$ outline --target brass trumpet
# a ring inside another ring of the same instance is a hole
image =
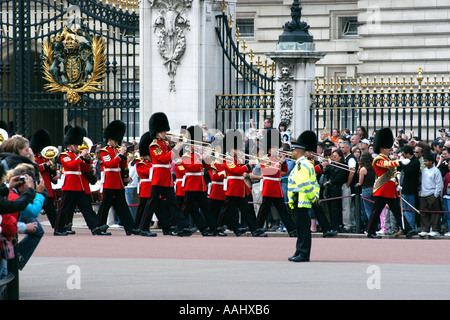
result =
[[[6,141],[9,137],[8,132],[6,130],[2,129],[0,129],[0,145],[2,145],[4,141]]]

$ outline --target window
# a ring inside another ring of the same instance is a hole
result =
[[[236,22],[237,28],[239,28],[240,36],[240,38],[254,38],[254,19],[237,19]]]
[[[340,18],[341,22],[340,20],[341,29],[340,27],[341,33],[341,37],[349,37],[358,36],[358,22],[357,17],[342,17]]]

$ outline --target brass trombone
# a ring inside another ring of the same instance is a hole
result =
[[[329,162],[329,164],[337,168],[345,170],[351,172],[356,172],[353,170],[348,168],[347,165],[343,164],[339,162],[334,161],[319,154],[311,152],[312,155],[318,158],[324,159],[325,160]],[[279,150],[279,153],[281,153],[285,155],[288,158],[292,160],[292,151]]]

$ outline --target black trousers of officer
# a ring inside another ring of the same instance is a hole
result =
[[[213,217],[210,209],[210,205],[208,197],[206,192],[202,191],[185,191],[185,198],[184,205],[182,210],[184,215],[192,217],[194,222],[201,232],[202,231],[209,227],[212,231],[217,222]]]
[[[296,250],[294,256],[300,256],[309,262],[310,257],[311,247],[312,242],[311,229],[310,231],[311,225],[311,220],[309,214],[309,208],[299,208],[297,205],[298,200],[295,200],[295,204],[294,211],[297,234]]]
[[[126,231],[131,232],[134,227],[133,219],[125,197],[125,189],[103,189],[103,198],[102,202],[99,207],[98,212],[98,218],[101,226],[107,223],[108,214],[111,207],[112,206],[119,218],[121,223]]]
[[[150,197],[146,205],[140,225],[138,229],[147,230],[149,227],[152,215],[155,213],[164,230],[170,226],[172,226],[172,218],[179,230],[189,227],[189,221],[182,213],[178,204],[173,187],[168,187],[152,185]],[[167,211],[165,210],[158,211],[159,206],[162,201],[166,202]]]
[[[259,228],[263,227],[273,204],[278,212],[282,221],[286,227],[289,233],[290,232],[294,231],[296,227],[294,222],[288,210],[283,197],[263,197],[263,200],[258,212],[257,221]]]
[[[247,225],[252,232],[259,228],[258,227],[254,213],[249,204],[247,198],[244,198],[232,196],[226,196],[224,207],[224,209],[219,220],[219,227],[226,223],[228,227],[235,232],[242,226],[239,223],[239,210],[241,213],[241,218]]]
[[[92,205],[90,195],[88,195],[83,191],[63,191],[62,193],[60,209],[55,220],[55,232],[63,232],[66,230],[63,228],[73,221],[73,217],[76,206],[80,210],[90,230],[92,230],[99,225],[99,221],[95,213],[92,208]]]
[[[380,215],[386,204],[388,204],[389,208],[392,212],[396,220],[397,227],[405,232],[405,233],[411,230],[411,228],[406,219],[403,219],[401,211],[401,207],[400,198],[391,198],[376,196],[374,196],[374,207],[371,216],[369,220],[367,232],[369,234],[373,234],[377,231],[378,225],[380,221]],[[402,221],[404,225],[403,228]]]

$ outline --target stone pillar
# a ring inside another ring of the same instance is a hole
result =
[[[148,120],[153,113],[161,111],[167,114],[172,132],[176,132],[183,125],[206,124],[212,128],[215,122],[215,94],[220,91],[221,49],[218,44],[215,32],[216,21],[215,16],[222,13],[222,2],[209,0],[142,0],[140,7],[140,85],[140,126],[141,134],[148,130]],[[235,13],[235,0],[227,1],[227,12]]]
[[[293,138],[297,138],[304,130],[314,129],[314,122],[311,118],[309,108],[312,102],[311,95],[314,91],[315,75],[315,66],[316,62],[324,57],[325,53],[316,51],[312,36],[308,32],[309,26],[304,22],[300,22],[301,14],[301,10],[300,3],[295,0],[291,9],[292,22],[288,22],[283,26],[284,32],[280,36],[275,52],[265,53],[276,63],[275,92],[275,125],[282,121],[286,122]]]

